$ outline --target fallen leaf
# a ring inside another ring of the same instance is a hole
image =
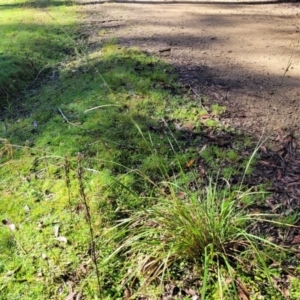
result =
[[[9,219],[4,219],[3,221],[2,219],[2,224],[8,227],[10,230],[15,231],[16,231],[17,227],[16,229],[15,223],[14,225]]]
[[[208,114],[203,114],[205,115],[199,115],[198,118],[203,121],[207,120],[212,118],[212,116]]]
[[[259,148],[263,153],[267,154],[267,150],[265,146],[262,146]]]
[[[182,125],[179,123],[175,123],[174,125],[176,130],[178,131],[182,131],[188,133],[192,133],[195,127],[193,124],[189,123],[184,124]]]
[[[60,236],[55,239],[59,241],[59,242],[66,243],[68,242],[66,237],[62,236]]]
[[[82,294],[80,291],[76,296],[75,300],[80,300],[82,296]]]
[[[246,118],[247,116],[243,111],[242,113],[238,113],[236,116],[236,117],[241,118]]]
[[[37,275],[38,279],[39,278],[43,277],[43,273],[42,272],[38,272]]]
[[[278,169],[275,174],[276,180],[281,180],[282,176],[282,174],[280,170]]]
[[[47,260],[48,258],[46,254],[44,253],[42,253],[42,259]]]
[[[274,206],[272,202],[273,198],[271,197],[270,197],[266,199],[266,204],[267,202],[268,206],[270,206],[272,210],[275,210],[276,208],[275,204]]]
[[[207,149],[207,144],[205,144],[205,146],[204,144],[198,153],[199,154],[200,154],[205,151],[206,147]]]
[[[259,163],[265,166],[271,166],[271,162],[259,160],[258,163]]]
[[[30,212],[30,209],[28,205],[26,205],[24,206],[24,210],[26,213]]]
[[[159,50],[160,53],[165,52],[170,52],[171,51],[171,47],[168,47],[160,49]]]
[[[59,236],[59,225],[55,225],[54,228],[54,234],[57,239]]]
[[[187,124],[183,124],[181,127],[181,129],[182,131],[192,133],[195,127],[192,123],[185,123]]]
[[[87,269],[86,266],[87,268],[86,264],[80,264],[79,267],[83,274],[86,274],[87,273]]]
[[[199,174],[202,179],[205,175],[206,174],[205,169],[201,168],[199,171]]]
[[[290,297],[289,289],[287,288],[283,288],[283,294],[285,298],[285,299],[289,299]]]
[[[184,289],[184,292],[188,295],[193,296],[197,296],[197,292],[193,289],[189,288],[185,288],[187,289]]]
[[[65,299],[66,300],[74,300],[75,296],[76,296],[77,292],[74,292],[70,291],[70,292]]]
[[[42,228],[43,226],[43,221],[39,221],[41,222],[38,222],[38,228]]]
[[[127,287],[126,286],[124,292],[124,296],[123,300],[129,300],[131,296],[131,292],[129,288]]]
[[[294,236],[293,241],[290,243],[294,245],[296,244],[300,244],[300,235],[296,235],[298,236]]]
[[[10,271],[5,274],[5,277],[9,277],[17,273],[21,270],[22,266],[21,264],[20,266],[19,266],[14,270]]]
[[[250,300],[250,293],[243,283],[238,279],[235,280],[235,281],[237,285],[238,289],[238,295],[241,300]]]
[[[191,159],[186,165],[186,167],[190,168],[194,163],[195,161],[195,159]]]
[[[187,194],[185,192],[179,191],[177,194],[178,198],[182,200],[185,199],[185,198]]]
[[[232,281],[233,281],[231,277],[227,277],[225,281],[225,282],[227,285],[232,283]]]

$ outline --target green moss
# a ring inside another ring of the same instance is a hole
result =
[[[0,41],[0,86],[6,87],[0,90],[0,99],[5,99],[0,101],[0,106],[8,108],[13,97],[21,93],[23,89],[29,86],[37,76],[41,77],[45,75],[50,75],[57,63],[64,59],[64,57],[74,53],[74,44],[64,32],[68,32],[69,36],[73,36],[76,29],[75,24],[75,16],[76,11],[75,7],[65,6],[65,1],[59,0],[54,3],[61,5],[52,5],[50,1],[46,11],[35,6],[35,2],[22,1],[6,1],[1,8],[1,18],[0,23],[2,31],[2,37]]]
[[[216,120],[210,119],[205,121],[205,125],[209,126],[210,127],[215,127],[219,124],[218,123]]]
[[[225,112],[226,111],[226,107],[225,106],[221,106],[217,104],[213,104],[211,107],[212,113],[216,115],[219,115]]]
[[[235,160],[239,159],[239,155],[235,150],[231,149],[230,149],[226,151],[226,157],[231,161],[237,161]]]

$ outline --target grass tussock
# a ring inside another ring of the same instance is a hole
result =
[[[240,202],[245,197],[249,196],[249,192],[243,193],[237,197],[226,197],[227,191],[221,191],[210,182],[204,190],[195,192],[183,191],[182,186],[172,183],[164,183],[168,188],[169,193],[158,199],[157,204],[150,208],[133,214],[131,218],[122,220],[119,226],[127,228],[128,234],[114,254],[122,253],[131,263],[124,280],[130,286],[134,286],[138,282],[140,286],[133,298],[139,295],[147,293],[147,287],[155,282],[168,282],[181,279],[185,272],[191,276],[190,280],[195,281],[199,278],[198,286],[199,294],[204,299],[221,299],[238,298],[239,292],[239,284],[247,278],[247,274],[264,274],[266,281],[272,284],[272,271],[268,269],[268,265],[281,257],[288,250],[252,233],[251,229],[259,222],[266,222],[276,225],[280,224],[287,227],[287,224],[277,222],[269,215],[250,213],[244,208],[240,210]],[[249,286],[244,292],[247,297],[253,292]],[[191,270],[191,266],[196,266],[197,271]],[[246,272],[242,276],[241,268]],[[110,259],[115,259],[113,255]]]

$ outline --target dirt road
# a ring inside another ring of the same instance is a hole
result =
[[[88,32],[91,46],[97,48],[107,39],[117,37],[119,42],[126,46],[137,46],[146,51],[160,56],[165,60],[176,66],[180,75],[180,81],[192,85],[196,92],[208,95],[215,101],[226,105],[229,109],[224,121],[258,135],[265,129],[268,134],[275,135],[278,128],[294,131],[295,135],[300,136],[300,3],[279,3],[268,1],[253,1],[249,2],[233,1],[155,1],[89,2],[83,0]]]

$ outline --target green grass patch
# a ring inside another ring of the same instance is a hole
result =
[[[54,67],[68,56],[74,54],[75,42],[69,37],[74,37],[76,26],[75,27],[76,10],[75,6],[66,6],[66,1],[61,0],[55,1],[39,1],[35,2],[18,0],[8,0],[0,4],[1,18],[0,23],[2,35],[0,43],[0,106],[5,107],[11,107],[11,102],[16,96],[20,96],[25,88],[29,87],[34,81],[37,76],[51,75]]]
[[[122,226],[126,225],[128,229],[128,235],[115,253],[121,252],[131,263],[127,264],[130,269],[125,276],[128,286],[139,280],[140,287],[134,297],[142,294],[151,297],[154,291],[147,287],[156,281],[174,282],[179,281],[184,285],[183,274],[188,274],[190,280],[203,299],[238,299],[242,292],[239,287],[244,286],[244,295],[254,294],[255,289],[259,290],[257,297],[265,289],[265,283],[271,284],[273,276],[278,274],[278,270],[269,270],[268,266],[270,259],[275,261],[283,258],[287,253],[285,249],[263,238],[247,232],[246,227],[253,226],[264,219],[273,224],[272,219],[265,215],[249,213],[244,209],[238,209],[243,198],[248,196],[248,191],[239,197],[227,198],[227,191],[217,189],[209,183],[203,192],[200,187],[195,193],[184,189],[184,198],[182,186],[174,182],[165,183],[169,189],[168,196],[161,197],[156,205],[148,209],[134,214],[123,222]],[[266,288],[268,296],[282,297],[272,285]],[[256,277],[256,283],[250,282],[252,277]],[[132,268],[132,261],[136,262]]]

